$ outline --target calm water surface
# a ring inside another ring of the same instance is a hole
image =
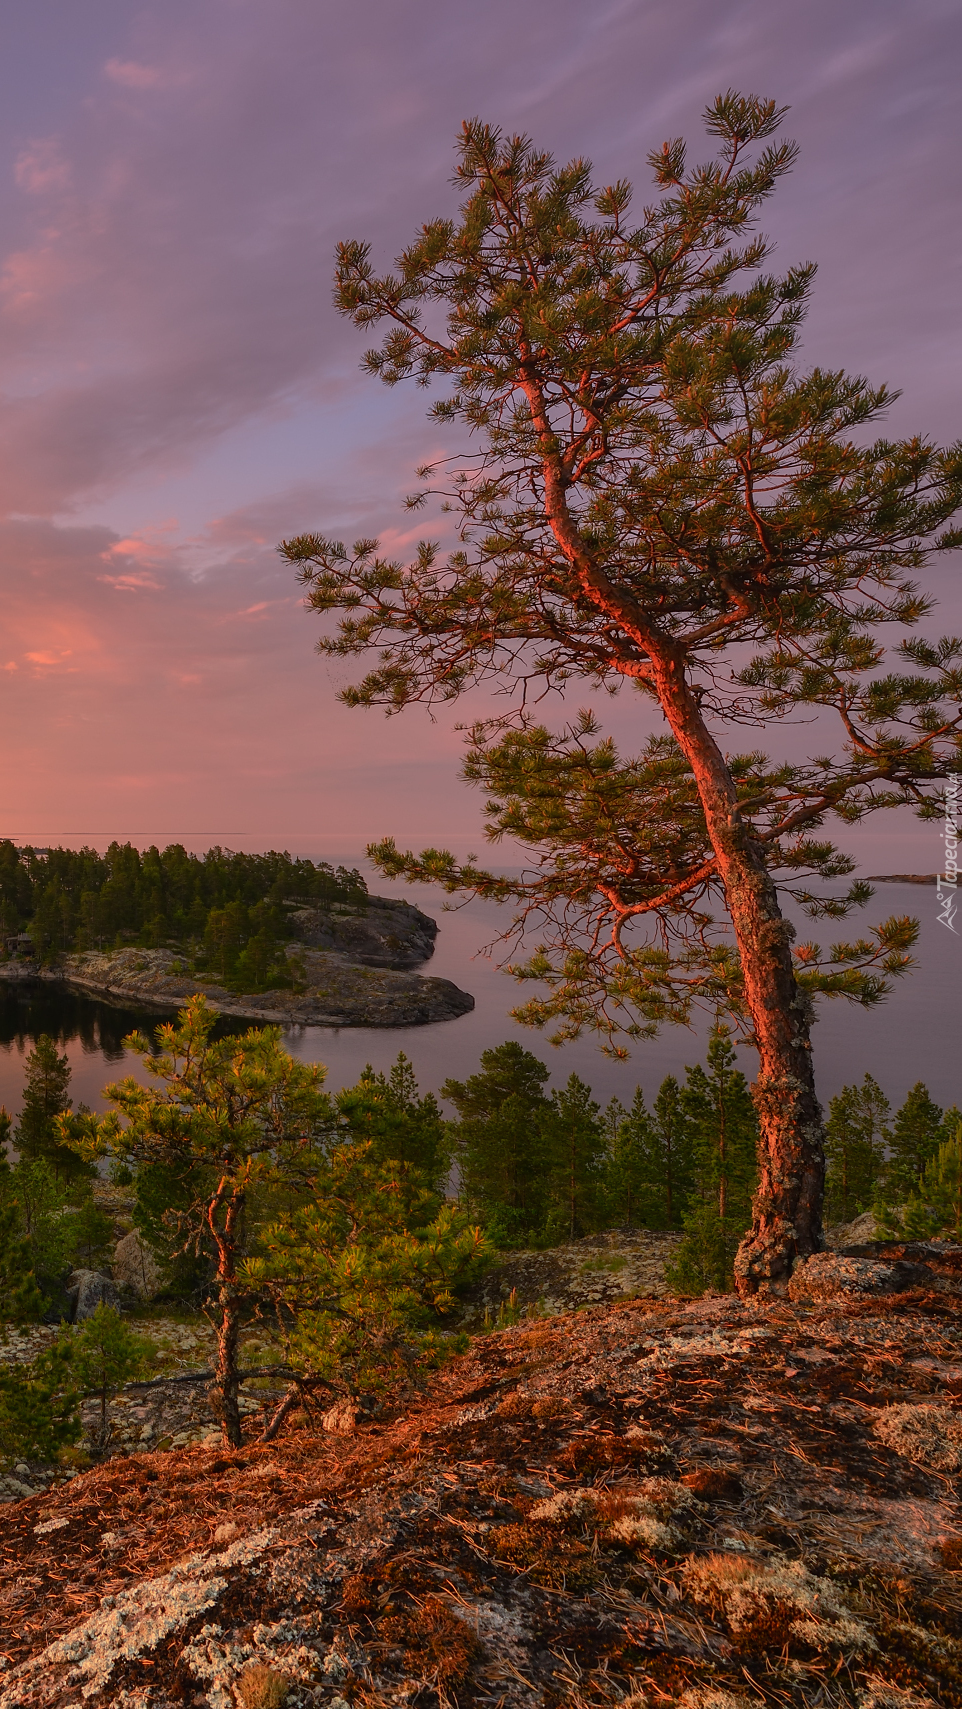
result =
[[[701,1057],[707,1021],[692,1030],[667,1028],[658,1040],[637,1045],[628,1063],[610,1062],[589,1037],[555,1049],[535,1031],[518,1027],[507,1013],[525,994],[480,952],[498,928],[498,910],[477,902],[455,912],[440,912],[438,893],[427,887],[395,886],[379,878],[373,886],[378,893],[404,895],[440,921],[435,955],[422,971],[451,979],[476,997],[473,1013],[442,1024],[385,1030],[302,1028],[288,1033],[285,1043],[297,1058],[326,1063],[331,1090],[354,1082],[366,1063],[387,1070],[402,1049],[413,1062],[422,1090],[437,1089],[447,1077],[462,1078],[475,1070],[482,1050],[515,1037],[547,1062],[555,1085],[577,1071],[603,1103],[615,1093],[627,1103],[639,1082],[651,1096],[666,1073],[678,1073]],[[862,922],[848,924],[849,936],[889,914],[912,913],[922,920],[917,970],[897,984],[893,995],[875,1010],[865,1011],[838,1000],[823,1005],[814,1036],[820,1095],[825,1101],[843,1085],[871,1071],[894,1103],[920,1078],[941,1104],[962,1103],[962,1038],[958,1009],[962,955],[962,939],[937,924],[935,890],[926,887],[881,885]],[[56,1037],[72,1062],[72,1097],[102,1109],[104,1083],[127,1073],[145,1074],[139,1058],[123,1052],[122,1039],[136,1026],[147,1029],[156,1019],[39,986],[31,993],[0,986],[0,1099],[13,1114],[19,1109],[25,1053],[43,1030]],[[743,1050],[742,1065],[751,1076],[755,1057]]]

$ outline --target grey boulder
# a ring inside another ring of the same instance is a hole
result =
[[[77,1269],[69,1277],[67,1292],[73,1303],[72,1322],[81,1322],[93,1316],[99,1304],[119,1308],[120,1300],[119,1290],[111,1279],[99,1272],[88,1269]]]

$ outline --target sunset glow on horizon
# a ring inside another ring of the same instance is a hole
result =
[[[331,307],[332,252],[338,238],[363,237],[386,264],[422,222],[455,209],[451,148],[462,119],[477,114],[565,157],[586,153],[603,183],[627,175],[647,195],[646,151],[678,133],[706,153],[700,111],[720,89],[753,90],[791,105],[785,131],[801,143],[800,162],[768,207],[778,268],[813,258],[820,265],[803,359],[862,373],[902,390],[884,431],[958,438],[957,71],[962,18],[946,0],[855,0],[847,6],[750,0],[720,8],[709,0],[609,0],[589,10],[568,0],[491,0],[483,8],[424,0],[415,9],[362,0],[347,8],[305,0],[90,2],[80,10],[38,0],[4,22],[6,96],[0,128],[3,252],[0,258],[0,568],[4,594],[0,665],[4,730],[1,835],[38,843],[211,842],[358,858],[372,838],[479,848],[481,799],[456,780],[470,705],[393,717],[343,707],[336,693],[358,673],[316,657],[316,624],[276,543],[305,529],[344,539],[377,534],[400,555],[430,526],[401,510],[415,467],[444,446],[415,388],[389,392],[359,371],[364,340]],[[868,861],[932,871],[931,833],[905,814],[856,834]],[[654,726],[645,705],[625,690],[601,715],[626,750]],[[962,627],[957,576],[946,566],[932,582],[942,602],[934,629]]]

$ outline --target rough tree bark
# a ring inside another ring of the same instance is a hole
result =
[[[823,1248],[821,1213],[825,1174],[823,1118],[816,1094],[810,1037],[812,1004],[795,979],[791,950],[792,928],[782,915],[775,885],[756,841],[740,819],[732,777],[677,660],[657,672],[659,700],[676,739],[691,765],[722,883],[741,962],[745,1003],[751,1017],[760,1070],[751,1089],[759,1120],[759,1183],[753,1203],[753,1221],[735,1259],[736,1286],[742,1294],[778,1288],[786,1283],[795,1261]]]
[[[225,1445],[239,1448],[243,1442],[239,1404],[239,1379],[238,1356],[240,1322],[235,1258],[237,1226],[243,1207],[243,1195],[228,1195],[228,1183],[222,1180],[207,1209],[207,1223],[218,1253],[216,1278],[218,1287],[218,1348],[216,1366],[216,1385],[220,1391],[222,1426]],[[222,1224],[218,1223],[218,1212],[222,1205],[226,1205]]]
[[[735,1274],[738,1292],[779,1291],[786,1285],[795,1261],[823,1248],[821,1213],[824,1188],[824,1126],[815,1088],[810,1038],[812,1005],[795,980],[791,951],[792,929],[781,913],[776,888],[757,840],[741,820],[731,771],[707,724],[687,674],[684,648],[656,629],[585,543],[568,502],[568,479],[539,386],[531,379],[525,388],[541,444],[545,515],[553,534],[588,599],[621,629],[635,657],[611,662],[616,670],[651,684],[670,729],[691,766],[741,962],[744,994],[759,1059],[759,1073],[751,1089],[759,1120],[759,1184],[753,1203],[753,1222],[736,1255]]]

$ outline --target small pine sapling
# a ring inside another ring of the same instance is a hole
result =
[[[125,1383],[141,1376],[148,1367],[156,1350],[150,1339],[133,1331],[115,1308],[100,1302],[93,1313],[78,1330],[65,1332],[63,1336],[65,1355],[72,1369],[77,1386],[85,1395],[95,1395],[101,1404],[97,1446],[103,1450],[110,1440],[109,1404],[114,1395]]]
[[[0,1365],[0,1466],[7,1466],[23,1459],[49,1463],[55,1461],[62,1450],[75,1444],[82,1434],[79,1412],[79,1397],[68,1351],[59,1341],[26,1367]]]

